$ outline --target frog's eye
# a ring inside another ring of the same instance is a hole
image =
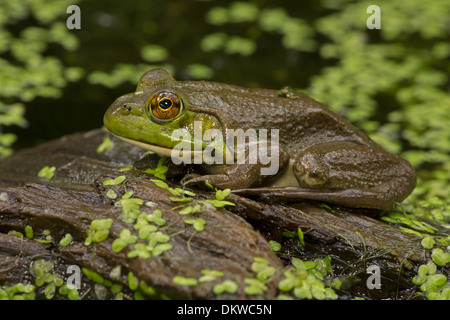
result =
[[[150,103],[150,111],[153,117],[157,119],[164,120],[169,120],[174,118],[181,113],[183,107],[183,103],[181,99],[175,94],[167,91],[163,91],[156,94],[151,98]]]

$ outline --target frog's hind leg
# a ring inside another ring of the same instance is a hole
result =
[[[408,162],[393,154],[389,153],[378,147],[366,146],[344,140],[343,142],[333,142],[317,145],[309,148],[303,152],[295,159],[294,172],[300,186],[278,188],[274,187],[240,190],[234,190],[234,192],[244,194],[257,194],[272,197],[291,199],[301,199],[328,202],[347,207],[381,209],[391,209],[395,203],[400,202],[408,196],[415,187],[416,179],[414,171]]]
[[[343,189],[339,190],[325,189],[306,189],[299,187],[266,187],[260,188],[238,189],[231,191],[241,195],[255,195],[270,199],[270,198],[283,199],[288,201],[299,200],[310,200],[330,203],[346,207],[384,210],[391,209],[397,203],[401,202],[405,197],[401,194],[390,194],[388,199],[384,194],[392,190],[385,185],[365,190],[357,189]]]

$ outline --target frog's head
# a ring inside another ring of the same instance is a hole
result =
[[[203,150],[212,139],[204,140],[203,136],[198,134],[209,129],[217,129],[221,133],[221,126],[216,117],[211,114],[190,110],[190,97],[191,93],[188,85],[183,85],[182,81],[177,81],[166,71],[162,69],[153,69],[144,74],[140,80],[136,92],[127,94],[120,97],[110,106],[104,116],[104,123],[107,129],[115,135],[128,142],[163,155],[170,156],[172,148],[184,141],[193,145],[194,141],[201,144]],[[195,128],[194,123],[197,127],[201,120],[201,128]],[[175,130],[177,134],[173,135]]]

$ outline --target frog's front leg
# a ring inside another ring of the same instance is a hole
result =
[[[408,162],[393,154],[387,152],[381,148],[366,146],[351,142],[344,141],[325,143],[308,148],[294,159],[294,173],[300,186],[280,188],[258,188],[248,192],[237,190],[237,192],[251,194],[264,194],[268,196],[296,199],[304,199],[328,202],[348,207],[382,209],[391,209],[396,202],[400,202],[408,196],[414,188],[416,183],[416,178],[414,170]]]
[[[220,189],[231,189],[248,188],[254,186],[259,185],[264,181],[269,179],[283,170],[289,162],[289,155],[280,145],[272,145],[264,143],[256,143],[256,148],[248,148],[243,158],[237,159],[231,164],[221,164],[201,165],[203,170],[207,174],[198,176],[183,182],[184,186],[206,182]],[[257,156],[248,152],[248,150],[258,150]],[[261,150],[263,150],[263,158],[261,158]],[[266,160],[264,161],[264,156]]]

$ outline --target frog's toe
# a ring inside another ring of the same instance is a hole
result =
[[[187,179],[183,178],[184,181],[181,183],[185,186],[191,186],[196,184],[199,185],[203,185],[207,183],[216,187],[219,189],[236,189],[238,185],[234,183],[235,181],[228,179],[230,178],[226,175],[222,175],[218,174],[220,175],[207,175],[199,176]]]
[[[190,185],[192,185],[197,183],[200,182],[195,180],[198,179],[202,177],[201,175],[194,173],[188,173],[190,174],[186,174],[180,181],[183,186]]]

